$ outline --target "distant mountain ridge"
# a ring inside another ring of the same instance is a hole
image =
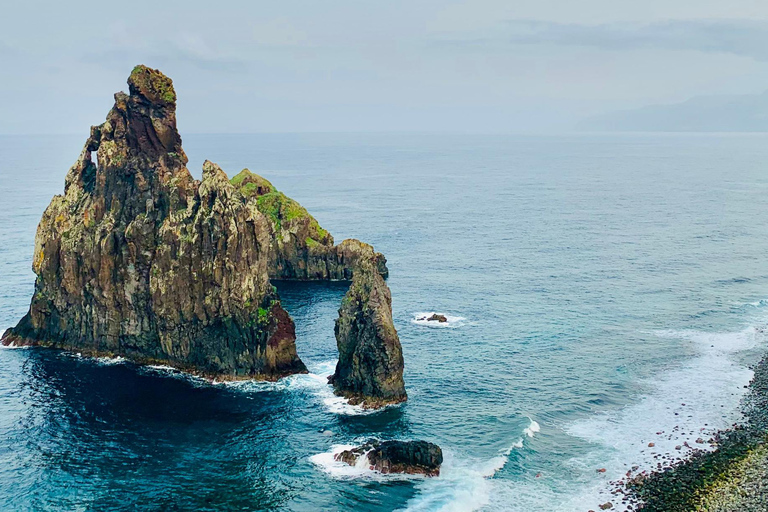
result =
[[[761,132],[768,131],[768,91],[761,94],[752,95],[708,96],[695,97],[681,103],[661,105],[653,105],[631,110],[618,111],[591,117],[581,121],[576,128],[583,131],[658,131],[681,132]]]

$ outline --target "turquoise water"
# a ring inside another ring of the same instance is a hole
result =
[[[768,135],[465,136],[461,135],[327,135],[189,135],[183,141],[196,176],[205,157],[218,163],[231,175],[248,166],[304,205],[338,241],[351,236],[371,243],[388,257],[395,323],[403,345],[408,403],[368,415],[334,398],[323,381],[335,363],[334,321],[344,284],[278,284],[280,293],[297,326],[297,351],[313,373],[275,383],[208,384],[161,368],[139,368],[126,363],[35,349],[0,349],[0,510],[423,510],[586,511],[609,499],[607,482],[634,465],[655,466],[654,456],[737,420],[737,403],[751,374],[748,367],[767,344],[763,332],[768,312]],[[1,137],[0,150],[0,330],[14,324],[26,311],[33,288],[31,264],[35,226],[52,195],[62,192],[64,175],[79,153],[85,137]],[[441,478],[431,479],[386,477],[329,463],[333,449],[371,437],[430,440],[443,446],[446,458]],[[418,323],[420,312],[446,313],[452,320],[446,328]]]

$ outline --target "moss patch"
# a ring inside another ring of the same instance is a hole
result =
[[[172,80],[160,72],[143,65],[137,65],[133,69],[129,77],[128,82],[131,89],[131,93],[138,92],[151,101],[157,103],[174,103],[176,100],[176,95],[173,86]]]
[[[279,231],[287,224],[306,221],[309,227],[309,236],[306,241],[308,246],[330,243],[331,239],[329,233],[319,225],[316,219],[309,214],[306,209],[297,202],[276,189],[271,182],[247,169],[244,169],[229,181],[245,198],[256,198],[257,207],[272,223],[275,230]]]
[[[230,183],[240,191],[240,193],[247,197],[253,197],[262,195],[276,191],[275,187],[266,179],[258,175],[251,172],[247,169],[244,169],[231,179]]]

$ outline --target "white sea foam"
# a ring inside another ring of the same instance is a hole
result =
[[[466,318],[459,316],[455,316],[443,313],[437,313],[433,311],[428,312],[419,312],[413,313],[413,318],[411,322],[418,325],[437,328],[456,328],[465,324]],[[432,321],[426,320],[435,314],[446,316],[446,322]]]
[[[125,363],[127,360],[123,357],[119,356],[111,357],[104,356],[95,358],[99,364],[108,366]]]
[[[529,417],[529,423],[522,431],[523,437],[518,438],[505,449],[500,451],[497,456],[484,460],[470,456],[460,457],[450,449],[444,449],[444,461],[441,467],[441,475],[437,478],[427,479],[419,483],[420,493],[407,504],[405,511],[410,512],[432,511],[447,512],[469,512],[482,509],[491,504],[492,492],[497,482],[494,478],[506,465],[513,450],[524,448],[524,438],[532,438],[535,433],[540,431],[540,425]]]
[[[712,432],[729,427],[740,418],[738,405],[753,372],[738,363],[738,353],[764,346],[767,336],[758,328],[751,327],[740,331],[727,333],[710,333],[698,331],[661,331],[653,334],[686,342],[696,350],[695,356],[643,383],[649,392],[635,403],[615,412],[593,416],[566,426],[567,433],[592,443],[595,449],[582,456],[569,460],[563,468],[551,468],[539,477],[535,469],[528,475],[509,479],[496,477],[508,462],[508,456],[517,445],[489,460],[479,461],[468,457],[458,460],[449,450],[440,478],[419,483],[420,493],[407,504],[408,512],[424,511],[467,512],[476,510],[489,511],[522,512],[541,510],[556,512],[597,509],[599,504],[611,501],[616,511],[626,510],[612,493],[608,482],[621,478],[634,464],[643,469],[655,468],[663,455],[681,456],[690,451],[683,443],[699,449],[709,449],[709,443],[696,443],[696,439],[708,440]],[[529,440],[540,431],[540,426],[533,418],[523,432],[522,440]],[[596,473],[598,468],[606,468],[606,473]]]
[[[335,372],[336,360],[332,360],[309,366],[310,373],[292,375],[281,379],[275,382],[255,381],[248,380],[244,381],[233,381],[215,382],[214,384],[246,392],[281,391],[307,391],[323,404],[326,410],[334,414],[345,415],[363,415],[374,414],[388,407],[398,407],[394,405],[378,409],[366,409],[360,406],[349,404],[348,399],[337,396],[333,393],[332,386],[328,384],[328,377]]]
[[[477,510],[489,505],[494,484],[493,477],[506,465],[513,450],[522,449],[528,431],[538,432],[540,428],[537,422],[529,418],[529,423],[523,431],[523,437],[518,438],[496,456],[489,459],[480,459],[471,456],[461,457],[448,447],[443,450],[444,458],[439,477],[428,478],[420,475],[382,474],[370,469],[367,459],[363,457],[353,466],[335,460],[335,455],[359,445],[347,444],[334,445],[329,451],[309,457],[311,461],[323,471],[338,479],[397,480],[407,479],[416,481],[421,492],[408,503],[405,510],[409,512],[429,511],[452,512],[467,512]]]
[[[422,475],[413,475],[394,473],[384,474],[371,469],[368,459],[366,454],[360,457],[353,466],[335,459],[335,456],[343,451],[355,448],[357,445],[339,444],[332,446],[330,450],[310,457],[310,461],[322,470],[337,479],[358,479],[383,481],[400,480],[420,480],[426,478]]]
[[[11,344],[5,345],[0,344],[0,349],[13,350],[18,350],[29,349],[33,347],[29,345],[17,345],[13,343],[9,343]]]
[[[605,474],[594,484],[586,487],[563,505],[563,509],[588,506],[592,508],[612,498],[617,511],[624,510],[616,501],[605,482],[623,477],[629,468],[636,465],[642,470],[653,469],[665,457],[681,457],[692,450],[685,445],[700,449],[711,449],[707,441],[714,431],[728,428],[741,417],[738,405],[754,372],[732,360],[733,356],[743,351],[755,348],[764,343],[764,335],[757,329],[751,327],[742,331],[727,333],[710,333],[698,331],[658,331],[657,336],[684,340],[691,343],[698,353],[695,357],[643,384],[649,389],[649,393],[634,404],[615,412],[597,415],[574,423],[567,428],[567,433],[593,443],[597,448],[588,455],[570,461],[569,465],[577,472],[594,474],[596,468],[606,468]]]
[[[530,422],[529,426],[525,428],[523,432],[529,437],[533,438],[535,434],[536,433],[540,431],[540,425],[535,421],[529,417]]]
[[[310,373],[291,377],[291,387],[297,388],[301,387],[310,391],[321,401],[326,409],[333,414],[346,415],[350,416],[375,414],[389,407],[396,407],[400,405],[393,405],[378,409],[366,409],[360,406],[350,404],[348,399],[334,395],[332,386],[328,384],[328,377],[334,373],[336,364],[335,360],[333,361],[327,361],[313,366]]]

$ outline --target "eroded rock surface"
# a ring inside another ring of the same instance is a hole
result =
[[[350,450],[346,450],[335,455],[335,459],[353,466],[363,463],[370,469],[385,473],[421,474],[428,476],[439,476],[443,457],[441,448],[435,444],[424,441],[380,441],[373,439],[360,446]]]
[[[330,233],[321,227],[316,219],[312,216],[297,202],[276,189],[268,180],[245,169],[230,180],[232,184],[246,197],[253,201],[270,222],[272,238],[272,249],[268,266],[271,279],[283,280],[351,280],[355,269],[362,262],[373,262],[379,273],[386,278],[388,274],[385,257],[381,253],[375,252],[371,246],[354,239],[345,240],[338,245],[334,245],[334,240]]]
[[[362,261],[355,270],[352,283],[342,302],[335,328],[339,357],[335,372],[329,379],[337,394],[348,398],[350,403],[372,408],[403,402],[407,399],[403,378],[403,358],[401,345],[393,323],[390,291],[375,265],[374,261]]]
[[[176,126],[176,96],[171,80],[156,70],[137,65],[128,79],[130,94],[118,93],[105,123],[94,128],[78,160],[66,176],[64,196],[55,196],[46,210],[37,230],[33,268],[36,274],[35,292],[28,314],[3,336],[3,344],[31,344],[73,349],[86,353],[119,355],[143,362],[158,361],[209,376],[225,378],[274,378],[306,370],[295,351],[293,322],[283,309],[269,279],[270,221],[231,184],[222,169],[210,162],[204,164],[202,182],[193,179],[186,167],[187,161]],[[91,157],[97,151],[98,166]]]
[[[2,336],[2,344],[50,346],[95,355],[119,355],[138,362],[166,364],[209,377],[224,379],[252,378],[271,379],[307,370],[295,352],[295,325],[282,306],[270,279],[311,280],[352,280],[335,328],[341,357],[333,379],[336,392],[370,408],[405,401],[402,351],[392,320],[390,292],[384,280],[388,273],[384,256],[359,240],[346,240],[335,246],[333,238],[302,206],[276,189],[269,181],[245,169],[230,180],[219,166],[206,160],[201,180],[195,180],[186,168],[187,161],[176,126],[176,94],[171,80],[158,71],[138,65],[128,79],[130,94],[118,93],[104,124],[93,127],[80,156],[66,176],[64,195],[55,196],[43,215],[36,234],[33,269],[37,277],[29,312]]]

